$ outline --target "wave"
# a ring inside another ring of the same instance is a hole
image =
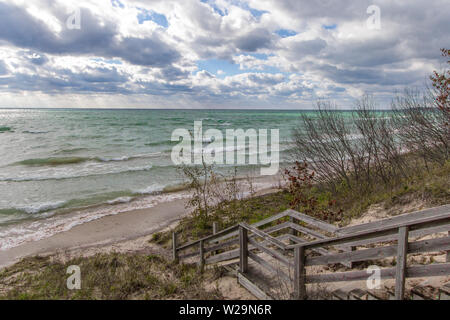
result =
[[[116,174],[120,174],[130,172],[149,171],[154,167],[151,165],[147,166],[137,167],[131,168],[127,168],[122,170],[112,171],[101,173],[91,173],[74,175],[58,176],[45,176],[23,177],[0,177],[0,182],[17,182],[38,181],[42,181],[63,180],[81,178],[89,177],[102,176]]]
[[[139,191],[122,190],[124,191],[114,191],[106,193],[96,194],[86,198],[77,198],[65,201],[60,201],[36,203],[28,205],[16,206],[9,208],[0,209],[0,225],[6,225],[17,222],[22,220],[47,218],[53,216],[83,210],[93,209],[107,205],[117,205],[130,203],[146,197],[172,193],[172,192],[186,189],[176,188],[180,185],[173,186],[173,189],[166,190],[160,185],[153,185]]]
[[[112,205],[116,204],[127,203],[131,202],[134,198],[132,197],[118,197],[118,198],[111,200],[107,201],[108,204]]]
[[[54,202],[50,202],[30,205],[26,206],[16,207],[5,209],[0,209],[0,215],[15,215],[19,213],[34,214],[36,214],[56,209],[61,208],[68,202],[65,201],[58,201]]]
[[[64,165],[77,164],[91,161],[100,162],[112,162],[127,161],[135,159],[144,158],[150,158],[159,156],[162,153],[158,152],[154,152],[156,153],[143,154],[132,156],[124,156],[112,158],[102,157],[58,157],[40,158],[28,159],[13,163],[12,165],[20,165],[36,167],[37,166],[59,166]],[[73,150],[81,150],[82,148],[72,149]]]
[[[54,166],[71,164],[75,164],[85,162],[91,160],[90,158],[78,157],[51,157],[49,158],[41,158],[29,159],[13,163],[13,165],[37,166]]]
[[[82,151],[86,151],[90,149],[87,148],[83,148],[82,147],[78,148],[62,149],[53,153],[56,154],[61,154],[74,153]]]
[[[0,126],[0,133],[7,132],[11,132],[12,130],[12,128],[10,127],[4,126]]]
[[[157,141],[153,142],[145,143],[145,146],[168,146],[175,145],[179,143],[179,141],[163,140],[161,141]]]
[[[29,134],[45,134],[50,132],[48,131],[34,131],[24,130],[26,131],[22,131],[22,133]]]

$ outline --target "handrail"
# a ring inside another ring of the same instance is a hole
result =
[[[175,249],[178,251],[184,250],[193,246],[197,245],[201,242],[209,241],[219,237],[224,234],[230,232],[237,230],[238,230],[239,225],[238,224],[220,231],[215,234],[199,239],[184,245],[177,248]]]
[[[397,233],[399,228],[404,227],[409,227],[410,230],[422,229],[431,225],[438,225],[450,223],[450,211],[447,215],[439,217],[424,218],[411,222],[405,223],[401,223],[386,227],[381,228],[376,230],[365,231],[349,235],[332,238],[323,239],[309,242],[302,243],[291,245],[286,246],[286,249],[294,249],[298,247],[302,247],[308,249],[325,246],[332,245],[340,244],[350,242],[353,240],[359,240],[367,238],[371,238],[377,236],[394,234]]]
[[[286,245],[282,242],[276,239],[267,233],[249,225],[246,223],[240,223],[239,226],[240,226],[255,234],[260,237],[264,239],[281,249],[284,250],[286,249],[287,245]]]

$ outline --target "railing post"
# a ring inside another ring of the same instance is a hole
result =
[[[178,262],[179,257],[178,259],[177,244],[177,234],[178,233],[174,232],[172,234],[172,239],[173,255],[173,260],[176,262]]]
[[[290,230],[290,234],[296,236],[297,236],[297,231],[295,229],[291,228]],[[293,217],[289,217],[289,222],[294,223],[295,223],[295,219]]]
[[[204,255],[204,242],[202,239],[199,243],[199,264],[198,264],[201,271],[203,271],[205,262]]]
[[[289,233],[294,236],[297,236],[298,234],[296,230],[292,228],[290,228]],[[293,217],[289,217],[289,222],[294,223],[295,223],[295,219]],[[288,242],[291,244],[295,244],[295,242],[291,240],[291,241]]]
[[[218,231],[218,224],[217,222],[213,222],[213,235],[215,235]],[[214,254],[214,255],[218,253],[218,251],[213,251],[212,254]],[[215,244],[219,243],[217,242],[219,241],[214,241]]]
[[[397,260],[396,272],[395,291],[395,300],[403,300],[405,291],[405,282],[407,262],[408,244],[408,227],[399,227],[398,239]]]
[[[348,247],[348,250],[349,252],[356,251],[356,246],[352,246]],[[352,269],[353,267],[353,262],[348,262],[348,266],[347,264],[345,265]]]
[[[305,255],[305,248],[302,246],[298,247],[295,247],[294,252],[294,299],[301,300],[306,299],[306,284]]]
[[[248,270],[248,233],[247,229],[242,226],[239,226],[239,231],[240,251],[240,272],[245,274]]]
[[[450,262],[450,250],[446,252],[446,262]],[[448,236],[450,236],[450,231],[448,231]]]

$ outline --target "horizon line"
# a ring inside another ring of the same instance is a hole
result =
[[[71,107],[10,107],[0,107],[0,110],[60,110],[103,110],[107,111],[120,110],[142,110],[169,111],[174,110],[181,111],[320,111],[317,109],[285,109],[263,108],[229,108],[225,109],[219,108],[122,108],[112,108],[90,107],[83,107],[79,108]],[[329,109],[332,111],[354,111],[357,109],[353,108],[354,109]],[[392,107],[387,109],[374,109],[374,111],[392,111]]]

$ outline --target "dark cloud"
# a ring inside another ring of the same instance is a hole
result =
[[[263,29],[255,29],[242,36],[237,37],[237,38],[234,42],[237,48],[245,52],[254,52],[260,49],[270,48],[272,45],[273,34],[267,30]]]
[[[110,58],[119,57],[133,64],[148,66],[166,66],[176,61],[180,56],[178,52],[160,39],[156,34],[151,38],[137,38],[129,37],[119,40],[117,36],[118,32],[116,24],[111,21],[102,20],[87,9],[81,9],[81,29],[73,29],[63,28],[60,35],[55,34],[46,25],[29,14],[23,9],[10,4],[0,3],[0,38],[18,47],[31,49],[50,54],[71,55],[83,54],[100,56]],[[55,16],[65,25],[65,20],[69,16],[61,9],[55,12]]]

